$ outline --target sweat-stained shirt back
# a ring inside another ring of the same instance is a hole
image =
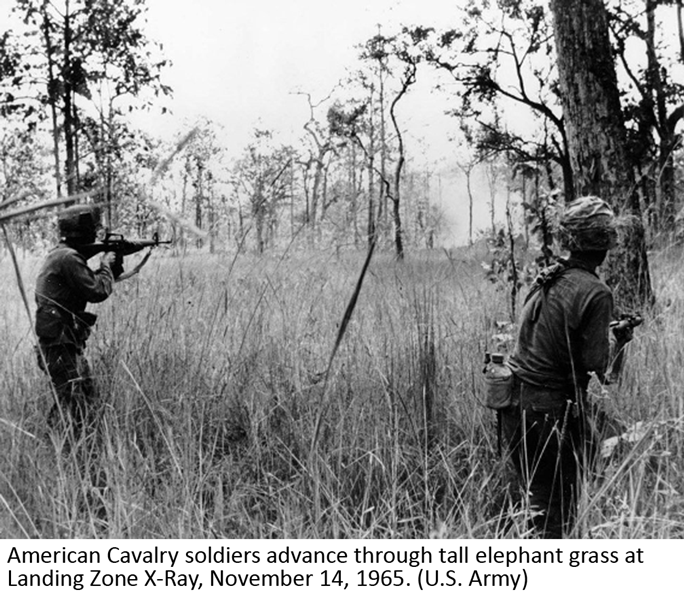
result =
[[[613,299],[611,291],[594,272],[582,267],[570,266],[559,275],[546,292],[540,289],[531,296],[523,308],[519,333],[516,348],[509,361],[513,371],[523,381],[532,385],[573,393],[574,389],[586,389],[592,372],[602,376],[608,368],[610,352],[609,326],[613,313]]]

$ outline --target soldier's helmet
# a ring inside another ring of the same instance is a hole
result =
[[[559,241],[564,248],[571,251],[598,251],[609,250],[617,244],[617,221],[614,212],[605,201],[595,196],[585,196],[577,199],[567,204],[561,216],[558,231]]]
[[[101,223],[100,208],[83,204],[70,207],[58,214],[58,227],[60,238],[67,242],[75,244],[87,244],[92,243],[96,240],[97,231]]]

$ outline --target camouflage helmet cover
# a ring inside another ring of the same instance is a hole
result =
[[[70,241],[76,241],[84,243],[92,243],[96,237],[96,230],[100,226],[101,220],[100,209],[94,206],[82,204],[69,207],[63,211],[58,216],[58,226],[60,238]]]
[[[560,218],[559,231],[559,238],[562,246],[571,251],[595,251],[608,250],[616,246],[617,240],[616,218],[614,212],[605,201],[595,196],[585,196],[577,199],[567,204]]]

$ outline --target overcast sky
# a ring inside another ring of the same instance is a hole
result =
[[[169,130],[185,120],[191,121],[198,116],[206,116],[225,126],[236,148],[243,148],[253,127],[257,124],[286,133],[291,130],[300,133],[308,114],[306,99],[293,93],[299,91],[311,93],[314,99],[324,99],[355,62],[359,51],[354,47],[378,32],[378,23],[389,34],[399,23],[445,25],[454,13],[455,0],[347,0],[343,2],[322,0],[197,0],[191,3],[177,0],[148,0],[149,37],[164,45],[164,53],[174,64],[166,71],[165,80],[175,91],[170,104],[175,118],[162,120],[145,116],[144,123],[159,130]],[[426,85],[421,103],[407,101],[405,117],[415,121],[414,132],[434,126],[444,131],[442,119],[444,106],[433,106]]]
[[[173,97],[164,101],[172,115],[161,116],[159,109],[132,116],[134,124],[158,136],[173,139],[188,131],[200,117],[206,117],[223,126],[222,140],[228,147],[228,154],[236,156],[246,147],[255,126],[281,132],[289,142],[304,134],[303,126],[308,118],[308,103],[297,91],[310,93],[314,100],[322,100],[357,62],[358,45],[377,33],[379,24],[388,36],[401,24],[447,27],[453,24],[460,0],[193,0],[146,0],[148,38],[162,44],[164,57],[173,63],[163,74],[163,82],[173,87]],[[466,225],[462,217],[467,201],[462,182],[453,180],[455,145],[451,139],[458,129],[457,122],[444,114],[449,105],[444,94],[432,94],[432,84],[427,74],[420,73],[418,82],[403,100],[397,110],[413,169],[420,169],[421,160],[444,172],[444,180],[435,185],[435,194],[441,198],[447,212],[460,215],[454,220],[454,236],[463,239]],[[14,0],[0,0],[0,19],[9,12]],[[476,214],[477,227],[486,227],[486,209],[482,203],[482,215]],[[316,117],[324,121],[325,111]]]
[[[204,116],[224,126],[223,139],[232,155],[238,154],[245,148],[255,125],[279,132],[290,142],[304,134],[303,126],[308,118],[308,103],[297,91],[311,93],[314,100],[322,100],[357,62],[358,45],[377,33],[380,24],[384,33],[391,34],[401,24],[446,27],[453,23],[459,0],[349,0],[333,2],[326,0],[197,0],[191,4],[177,0],[148,0],[148,37],[163,44],[165,56],[174,63],[163,78],[174,90],[171,117],[139,116],[139,124],[157,134],[175,136],[189,129],[197,118]],[[468,226],[462,216],[468,199],[460,178],[455,179],[455,143],[450,140],[459,128],[454,119],[446,116],[447,97],[432,93],[432,83],[424,73],[397,110],[401,124],[406,130],[407,153],[414,158],[411,168],[420,170],[419,161],[424,160],[444,173],[442,179],[434,181],[434,201],[441,201],[451,218],[447,238],[464,241]],[[484,201],[476,212],[476,226],[485,228],[489,219]],[[316,117],[324,121],[325,111]]]
[[[158,110],[134,116],[134,124],[156,135],[174,138],[189,130],[199,117],[206,117],[223,126],[222,140],[228,147],[229,154],[235,156],[246,146],[255,126],[281,132],[290,142],[303,134],[302,128],[308,117],[308,104],[298,91],[310,93],[315,100],[323,99],[356,63],[358,52],[357,46],[378,32],[378,24],[386,34],[391,34],[399,24],[441,27],[457,26],[457,9],[465,0],[195,0],[147,0],[148,37],[162,44],[164,56],[173,62],[162,79],[174,89],[173,98],[164,101],[173,114],[161,117]],[[433,94],[428,72],[423,71],[398,109],[400,124],[405,130],[407,152],[412,159],[411,168],[416,169],[421,158],[446,176],[454,171],[456,146],[452,139],[457,134],[458,125],[453,118],[444,116],[450,100],[443,94]],[[462,214],[466,201],[463,181],[455,181],[445,182],[444,203],[454,215]],[[9,12],[15,0],[0,0],[0,19]],[[477,228],[486,226],[486,210],[476,216]],[[454,219],[458,237],[464,236],[462,218]],[[323,121],[326,114],[322,111],[316,117]],[[668,22],[658,24],[667,29]]]

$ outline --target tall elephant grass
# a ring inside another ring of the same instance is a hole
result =
[[[338,328],[364,259],[360,254],[263,258],[199,255],[177,258],[159,254],[138,277],[118,285],[114,297],[94,310],[101,315],[87,350],[98,381],[102,412],[97,442],[66,450],[58,437],[50,437],[43,421],[51,402],[51,389],[34,361],[30,331],[6,257],[0,263],[3,278],[0,375],[0,527],[4,537],[353,537],[520,537],[526,535],[526,520],[510,470],[498,456],[493,415],[479,404],[482,354],[490,345],[496,321],[507,318],[508,296],[482,277],[478,255],[433,253],[409,258],[403,265],[381,254],[374,258],[341,346],[326,374]],[[680,256],[659,256],[655,262],[659,293],[670,302],[658,319],[649,319],[631,347],[627,375],[619,390],[595,390],[625,422],[645,421],[652,430],[638,444],[621,447],[584,489],[577,535],[597,537],[673,537],[681,535],[684,513],[682,502],[682,343],[677,334],[682,318],[682,290],[675,280]],[[21,265],[27,283],[32,284],[38,262],[28,259]],[[313,444],[314,429],[320,417],[321,427]]]

